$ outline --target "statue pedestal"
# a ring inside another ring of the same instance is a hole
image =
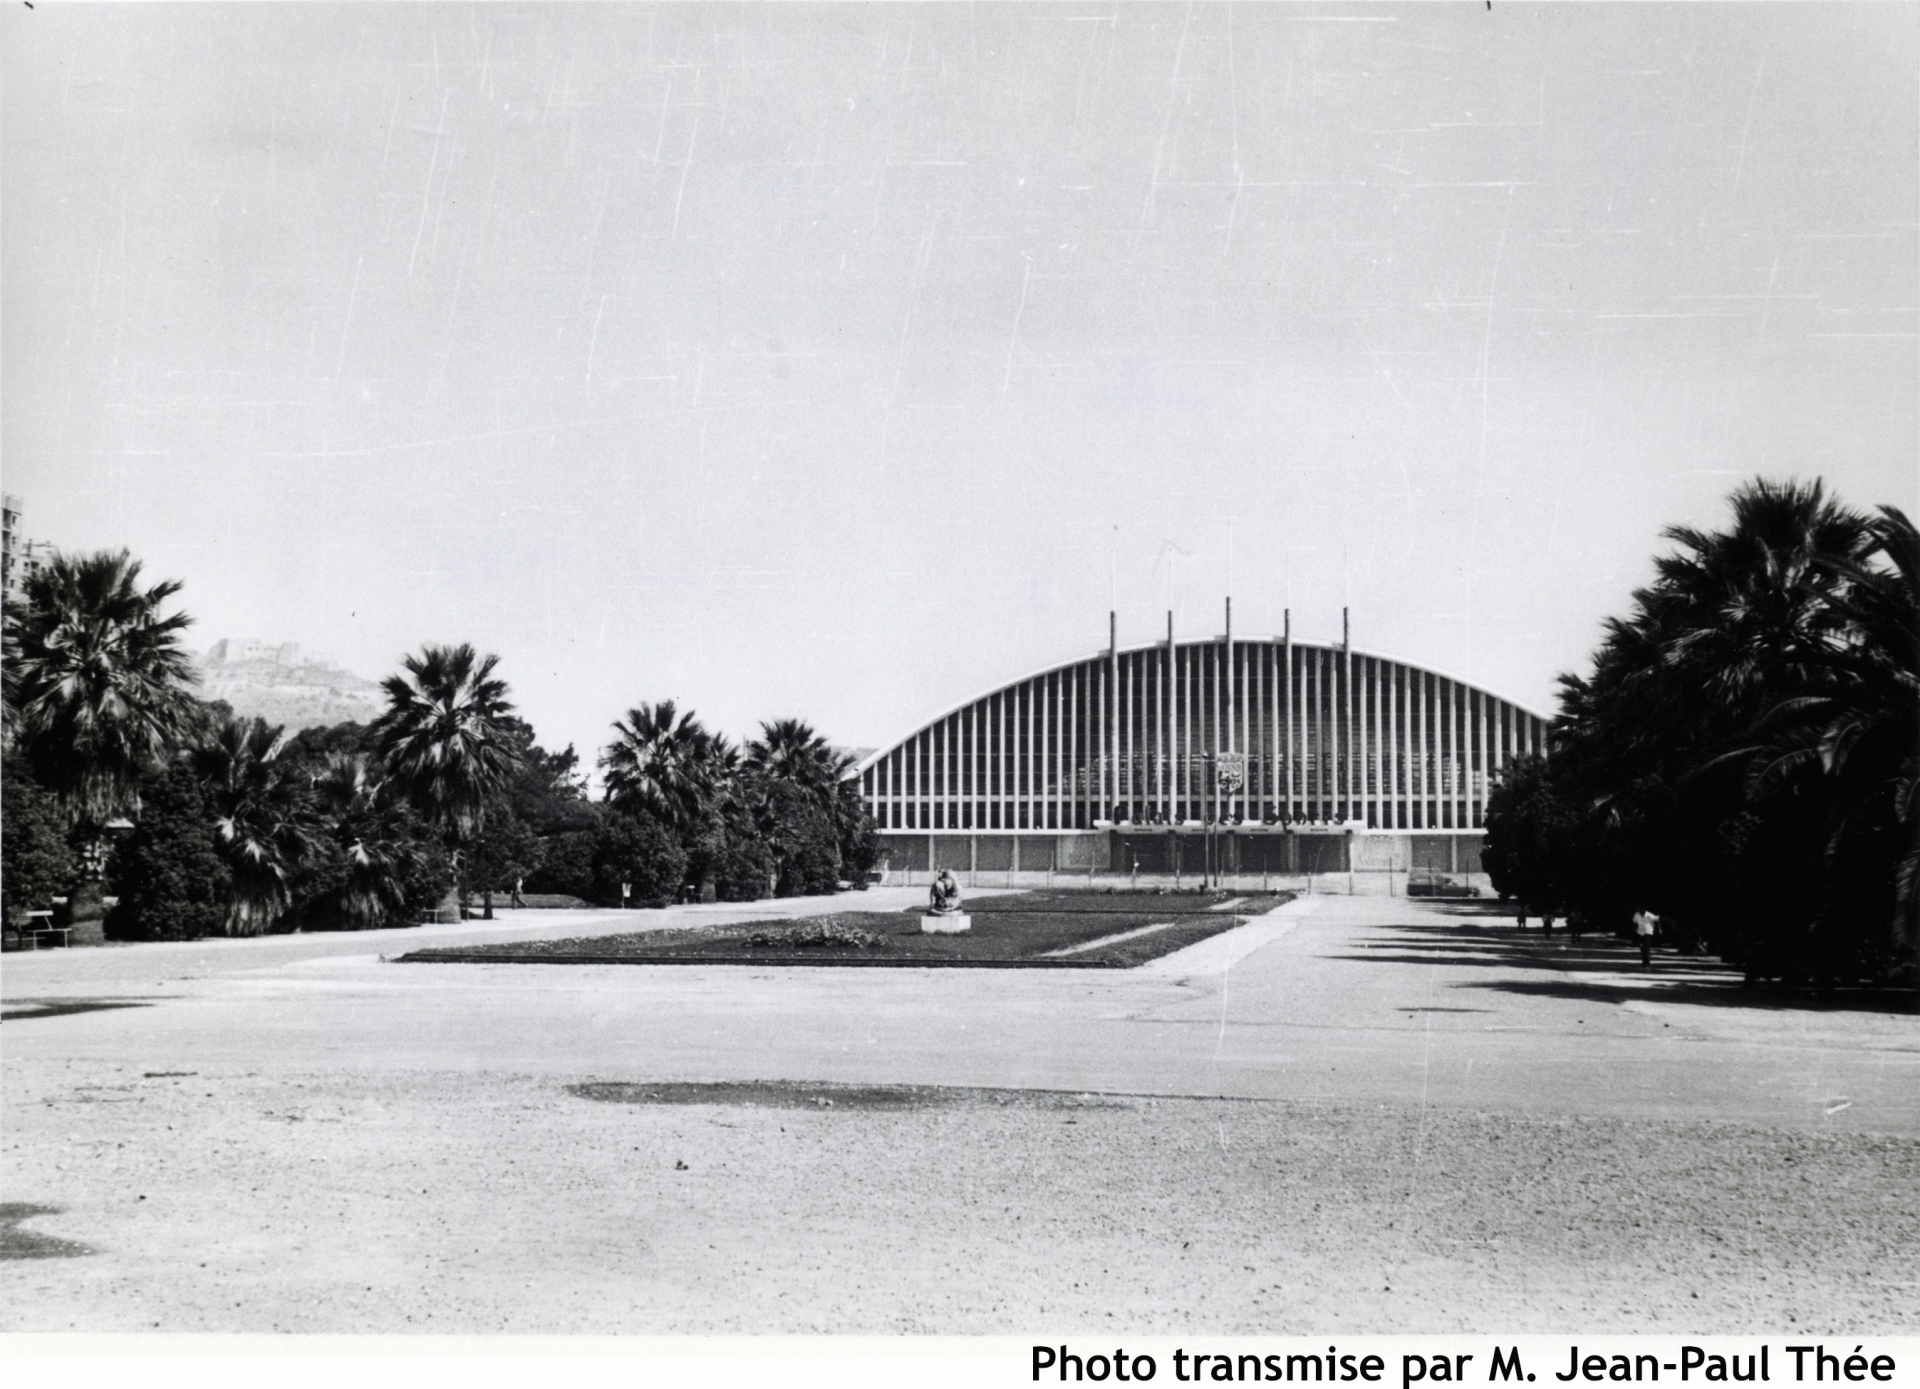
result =
[[[953,934],[969,932],[971,928],[971,917],[964,913],[951,913],[940,915],[922,915],[921,920],[921,931],[925,934]]]
[[[105,944],[104,927],[105,908],[102,898],[102,886],[97,880],[80,884],[71,890],[64,908],[57,908],[51,920],[52,925],[68,928],[65,944],[75,946],[97,946]]]

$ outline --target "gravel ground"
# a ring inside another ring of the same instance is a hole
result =
[[[11,1330],[989,1333],[1009,1330],[1251,1333],[1513,1331],[1858,1333],[1920,1330],[1920,1140],[1867,1134],[1794,1132],[1709,1123],[1537,1117],[1433,1109],[931,1088],[857,1093],[769,1085],[634,1104],[635,1090],[576,1091],[555,1078],[409,1071],[355,1077],[210,1068],[185,1076],[73,1061],[10,1069],[4,1168],[9,1191],[61,1191],[65,1206],[17,1226],[61,1247],[0,1263],[0,1328]]]
[[[418,946],[613,933],[845,908],[828,898],[755,912],[562,913],[353,938],[275,938],[8,957],[0,1122],[0,1331],[1322,1334],[1461,1331],[1867,1335],[1920,1331],[1920,1031],[1903,1003],[1749,990],[1713,962],[1662,957],[1650,972],[1614,941],[1571,947],[1453,905],[1308,897],[1135,970],[1032,971],[393,965],[381,955]],[[876,891],[862,906],[911,907],[913,895]]]

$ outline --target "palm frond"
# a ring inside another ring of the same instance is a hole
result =
[[[470,644],[453,646],[428,645],[403,660],[403,671],[384,681],[390,707],[373,725],[385,770],[425,819],[459,839],[470,838],[483,825],[490,801],[500,794],[519,759],[506,722],[513,709],[505,682],[493,676],[499,657],[478,655]]]
[[[21,597],[6,608],[5,687],[8,737],[23,749],[37,780],[59,796],[74,821],[100,825],[116,815],[138,811],[140,774],[164,762],[189,726],[196,672],[179,639],[192,620],[186,613],[161,611],[182,589],[178,580],[141,585],[141,564],[124,551],[82,555],[57,554],[26,581]]]

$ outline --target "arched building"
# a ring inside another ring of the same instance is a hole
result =
[[[1516,756],[1545,750],[1546,719],[1455,677],[1340,644],[1294,641],[1289,628],[1278,637],[1234,637],[1229,603],[1226,633],[1208,640],[1175,640],[1170,613],[1164,642],[1120,650],[1111,617],[1108,650],[1017,679],[948,711],[859,764],[860,789],[882,832],[892,873],[947,867],[979,873],[1194,871],[1207,860],[1230,871],[1274,873],[1387,870],[1475,874],[1490,778]]]

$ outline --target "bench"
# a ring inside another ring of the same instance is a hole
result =
[[[69,933],[69,927],[53,925],[51,910],[35,910],[22,913],[22,919],[18,927],[9,932],[16,937],[18,949],[27,950],[47,947],[54,944],[66,946]]]

